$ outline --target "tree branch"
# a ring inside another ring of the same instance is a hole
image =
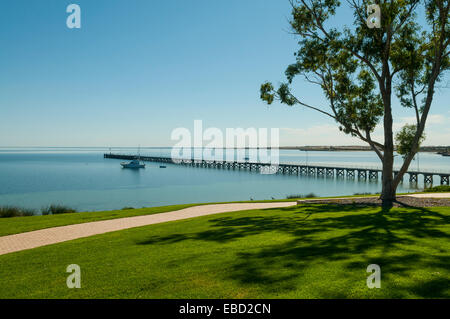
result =
[[[295,97],[294,95],[290,94],[292,98],[296,101],[296,103],[310,109],[317,111],[330,117],[336,120],[337,120],[336,117],[329,113],[320,109],[307,104],[302,102]]]

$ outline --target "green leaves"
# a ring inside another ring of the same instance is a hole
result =
[[[266,82],[262,84],[260,90],[260,98],[264,101],[269,105],[270,105],[273,103],[274,99],[274,95],[273,93],[274,89],[273,85],[269,82]]]
[[[404,157],[408,156],[410,154],[414,151],[415,154],[416,150],[413,150],[414,141],[417,131],[417,125],[411,125],[407,124],[397,133],[395,138],[397,146],[397,152]],[[425,133],[420,138],[418,147],[425,139]]]
[[[340,5],[338,0],[291,0],[292,16],[290,23],[293,33],[299,37],[299,48],[295,55],[296,59],[285,71],[287,82],[282,84],[275,90],[271,83],[266,83],[261,86],[261,98],[270,105],[277,98],[281,103],[289,105],[299,105],[317,111],[336,120],[341,131],[356,137],[368,143],[383,163],[383,200],[388,203],[393,197],[393,193],[410,164],[424,138],[423,134],[437,84],[443,77],[444,72],[450,70],[450,0],[395,0],[375,1],[380,10],[380,25],[371,29],[367,24],[367,5],[375,2],[371,0],[348,0],[348,4],[353,11],[354,20],[353,25],[334,28],[329,28],[333,23],[332,19]],[[405,157],[399,175],[392,179],[394,142],[392,110],[395,104],[392,100],[396,94],[402,106],[413,109],[417,124],[406,126],[397,134],[398,150]],[[290,89],[299,76],[320,87],[329,103],[329,111],[311,105],[300,96],[293,96]],[[371,139],[371,133],[384,116],[384,144]],[[426,23],[420,24],[415,12],[425,8]]]
[[[262,84],[260,90],[260,94],[261,99],[267,103],[268,105],[272,104],[275,99],[279,100],[282,103],[291,106],[297,103],[295,98],[290,92],[289,86],[285,83],[281,84],[279,88],[275,92],[275,90],[271,82],[267,82]]]
[[[281,102],[281,103],[286,104],[289,106],[292,106],[296,104],[296,99],[292,95],[290,92],[290,90],[288,84],[284,83],[283,84],[282,83],[277,91],[277,93],[278,97]]]
[[[326,20],[333,16],[340,5],[339,1],[329,0],[323,1],[315,0],[293,3],[291,26],[294,32],[302,37],[299,42],[300,47],[296,55],[296,62],[288,66],[285,72],[287,82],[280,85],[276,90],[271,83],[264,83],[261,87],[261,99],[271,105],[275,99],[286,105],[304,104],[291,94],[289,86],[293,84],[296,77],[301,76],[306,78],[309,82],[319,85],[329,101],[332,110],[331,115],[349,134],[355,129],[361,129],[372,132],[382,115],[382,105],[380,96],[376,86],[375,78],[368,67],[359,61],[352,52],[353,49],[357,50],[371,43],[364,40],[367,32],[365,24],[357,28],[360,33],[353,33],[348,29],[341,32],[335,29],[325,29]]]
[[[342,131],[357,137],[380,149],[392,151],[393,145],[392,121],[386,121],[385,135],[391,140],[384,145],[371,140],[370,135],[383,117],[392,118],[393,101],[391,96],[397,96],[402,106],[414,109],[415,116],[419,125],[410,148],[416,149],[420,133],[424,130],[427,115],[431,105],[435,82],[439,82],[443,72],[450,69],[450,54],[448,50],[450,43],[449,12],[450,0],[400,0],[376,1],[381,10],[381,27],[372,29],[367,26],[367,5],[373,1],[348,0],[349,5],[353,9],[354,17],[353,25],[331,28],[333,17],[342,4],[335,0],[292,0],[292,15],[290,23],[293,33],[299,37],[299,48],[295,55],[295,61],[285,70],[286,82],[276,88],[270,83],[264,83],[261,87],[261,99],[271,105],[275,99],[288,106],[299,105],[312,109],[334,118]],[[307,81],[320,87],[329,103],[330,112],[311,105],[300,96],[292,95],[290,88],[299,76]],[[415,131],[410,127],[404,129],[398,137],[401,142],[401,149],[407,149],[408,134]],[[427,25],[420,25],[415,12],[425,8]]]

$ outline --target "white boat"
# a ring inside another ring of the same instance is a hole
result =
[[[136,169],[141,168],[145,168],[145,164],[144,163],[140,163],[140,161],[136,159],[137,160],[133,160],[130,162],[129,163],[123,162],[121,164],[123,168],[131,168]]]

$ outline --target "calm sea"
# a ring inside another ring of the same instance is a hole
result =
[[[276,198],[284,198],[288,195],[314,193],[321,196],[350,195],[357,193],[370,193],[379,192],[381,188],[380,181],[364,181],[330,178],[321,178],[292,175],[264,175],[254,172],[188,167],[169,164],[164,170],[156,163],[147,163],[146,169],[136,170],[121,169],[120,160],[104,159],[102,153],[109,152],[110,148],[0,148],[0,205],[14,205],[38,209],[49,204],[64,204],[82,211],[120,209],[127,206],[135,208],[188,203],[248,200],[252,198],[258,200]],[[318,152],[280,151],[280,162],[284,163],[335,164],[353,166],[374,167],[380,166],[377,156],[371,152]],[[450,158],[428,153],[422,153],[412,164],[413,169],[450,172]],[[167,149],[143,149],[141,155],[167,156],[171,152]],[[404,192],[415,191],[423,185],[410,185],[407,177],[398,190]],[[136,154],[136,149],[126,149],[112,148],[111,152],[120,153]],[[439,184],[439,180],[435,179],[435,184]],[[400,157],[395,158],[400,161]]]

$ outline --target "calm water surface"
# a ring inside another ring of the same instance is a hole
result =
[[[320,178],[292,175],[262,175],[257,172],[239,171],[188,167],[168,164],[166,169],[161,169],[157,163],[147,163],[146,169],[136,170],[121,169],[120,164],[121,160],[103,159],[103,153],[109,152],[109,148],[46,148],[26,149],[0,148],[0,205],[15,205],[33,208],[39,208],[51,204],[64,204],[82,211],[120,209],[126,206],[143,207],[185,203],[228,201],[258,199],[284,198],[288,195],[312,193],[322,196],[347,195],[364,192],[379,192],[381,188],[380,182],[351,180],[331,178]],[[372,152],[316,152],[280,151],[280,162],[285,163],[334,164],[369,167],[380,167],[378,159]],[[428,153],[421,153],[418,160],[412,162],[412,169],[418,169],[450,172],[450,158]],[[171,150],[167,149],[141,149],[141,155],[169,156]],[[404,192],[413,191],[422,185],[410,185],[407,176],[398,191]],[[111,149],[115,153],[136,153],[136,149]],[[401,157],[396,157],[396,161],[401,161]],[[435,179],[435,184],[439,184],[439,180]]]

